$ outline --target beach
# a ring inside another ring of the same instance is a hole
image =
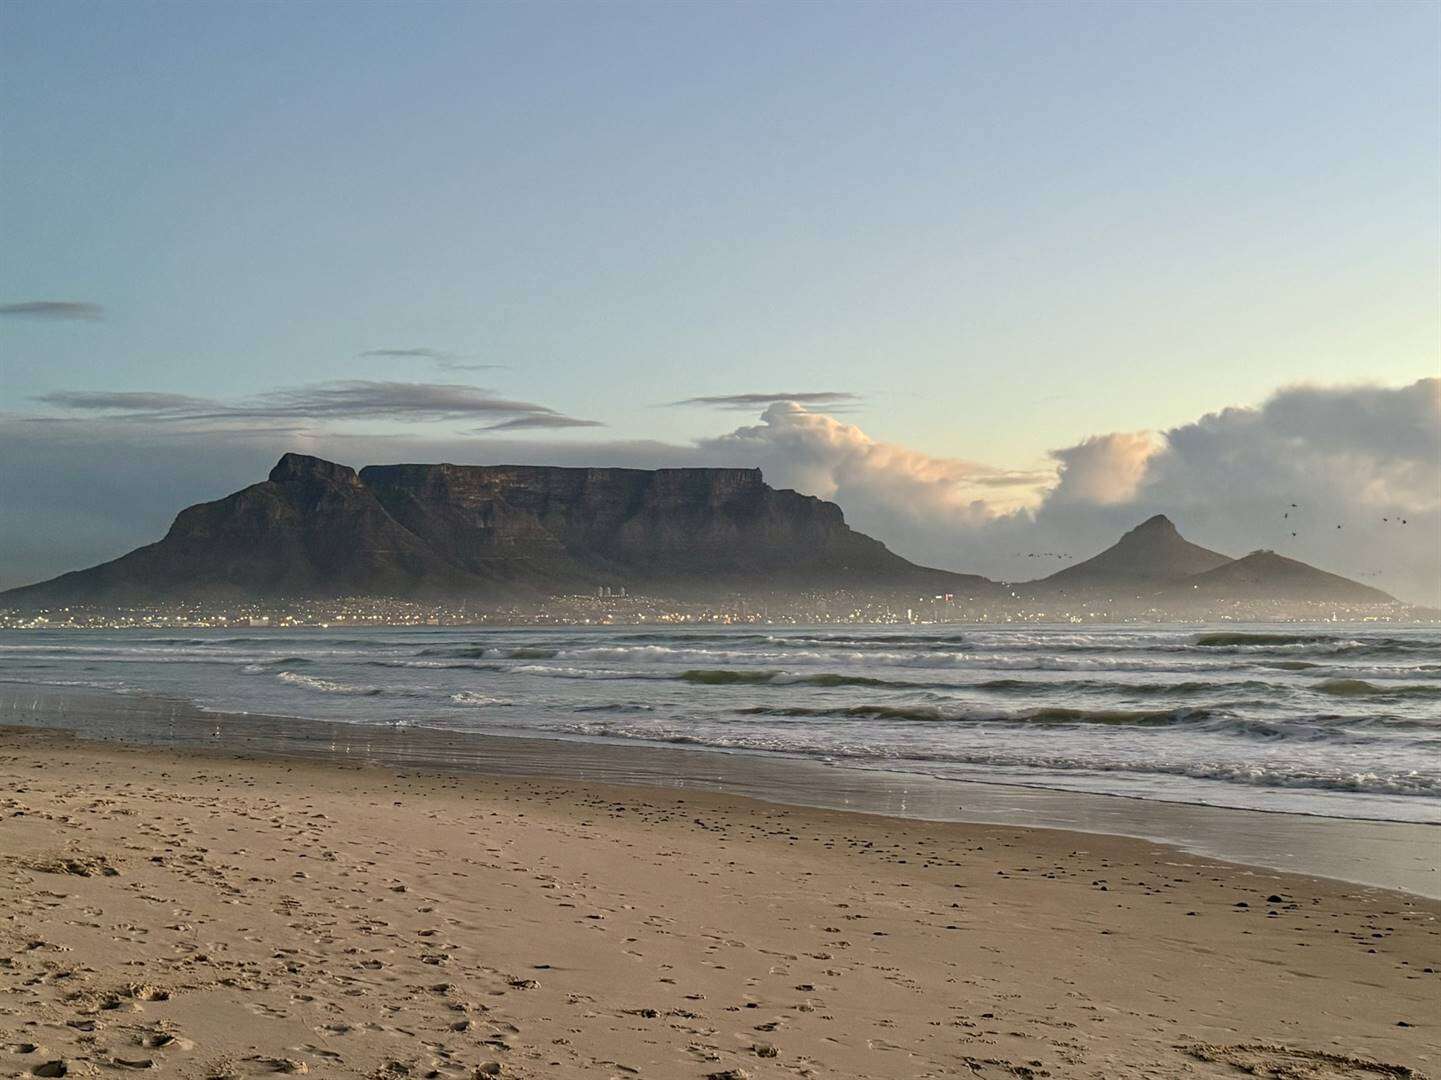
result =
[[[1410,894],[1222,862],[1134,838],[988,824],[916,821],[763,802],[715,792],[250,755],[232,750],[91,743],[53,730],[7,727],[0,737],[0,927],[0,1071],[8,1075],[107,1075],[135,1070],[198,1078],[300,1073],[342,1077],[1032,1077],[1198,1076],[1383,1077],[1435,1075],[1441,1042],[1441,902]]]

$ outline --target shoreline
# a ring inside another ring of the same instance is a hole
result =
[[[645,789],[669,788],[730,794],[782,806],[874,814],[899,820],[1003,825],[1137,839],[1228,862],[1441,899],[1441,838],[1432,824],[1329,817],[944,778],[917,773],[831,766],[813,759],[682,747],[491,735],[423,727],[390,727],[206,710],[187,701],[147,694],[14,683],[0,685],[0,721],[123,743],[263,755],[281,760],[362,761],[388,767],[419,767],[484,776],[598,781]]]
[[[1221,862],[1143,840],[1010,825],[926,821],[776,804],[714,791],[618,785],[594,779],[501,776],[362,761],[281,759],[213,747],[138,746],[82,739],[34,727],[0,729],[0,910],[0,1072],[64,1060],[71,1076],[143,1067],[162,1075],[229,1080],[305,1071],[335,1077],[782,1078],[1229,1076],[1241,1070],[1339,1080],[1422,1077],[1438,1066],[1441,903],[1401,893]]]

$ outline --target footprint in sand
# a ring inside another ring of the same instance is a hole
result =
[[[244,1060],[256,1067],[262,1072],[280,1074],[304,1074],[309,1072],[309,1066],[303,1061],[296,1059],[260,1056],[252,1056]]]
[[[137,1036],[137,1044],[146,1049],[187,1051],[194,1049],[195,1045],[192,1041],[167,1030],[161,1029],[140,1030]]]
[[[1286,1080],[1409,1080],[1423,1080],[1422,1075],[1409,1067],[1378,1062],[1362,1058],[1319,1051],[1302,1050],[1274,1044],[1215,1045],[1210,1044],[1192,1044],[1180,1048],[1183,1052],[1200,1061],[1227,1065],[1255,1076],[1282,1078]]]

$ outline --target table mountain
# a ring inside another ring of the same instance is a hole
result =
[[[759,470],[710,468],[648,470],[522,466],[392,465],[354,469],[292,452],[283,456],[266,481],[180,512],[165,538],[102,565],[0,594],[0,603],[29,606],[69,603],[142,604],[157,600],[348,596],[510,598],[619,586],[678,595],[744,590],[923,590],[990,595],[998,589],[986,579],[916,566],[846,525],[841,510],[831,502],[767,486]]]

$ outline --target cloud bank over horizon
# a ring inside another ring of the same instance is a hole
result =
[[[1052,469],[1012,470],[942,458],[870,439],[860,428],[792,404],[773,405],[755,425],[697,444],[707,458],[758,463],[772,482],[839,502],[853,526],[877,536],[910,559],[1006,580],[1028,580],[1094,554],[1148,516],[1166,513],[1191,540],[1235,556],[1264,547],[1386,589],[1412,602],[1441,603],[1441,378],[1395,388],[1358,386],[1282,388],[1257,407],[1231,407],[1164,431],[1104,433],[1051,452]],[[1046,552],[1069,554],[1070,561],[1045,560]]]
[[[1057,569],[1031,553],[1070,553],[1077,562],[1113,542],[1120,533],[1155,513],[1168,514],[1189,539],[1237,556],[1262,546],[1385,589],[1408,601],[1441,604],[1441,380],[1430,378],[1402,386],[1286,386],[1255,406],[1233,406],[1162,431],[1100,432],[1022,469],[941,457],[878,440],[811,403],[772,401],[752,424],[684,445],[635,440],[580,441],[506,436],[506,431],[549,430],[582,424],[542,406],[420,384],[371,384],[274,392],[263,404],[221,410],[223,425],[205,427],[206,402],[158,393],[44,395],[46,403],[87,413],[86,422],[12,413],[0,417],[0,479],[11,509],[0,526],[4,587],[92,564],[159,537],[179,508],[257,481],[283,450],[298,450],[358,465],[402,460],[647,467],[694,465],[759,466],[770,483],[836,501],[851,524],[915,561],[1007,580],[1025,580]],[[324,421],[380,418],[495,418],[487,436],[384,434],[326,429]],[[135,422],[172,411],[190,418],[184,423]]]

